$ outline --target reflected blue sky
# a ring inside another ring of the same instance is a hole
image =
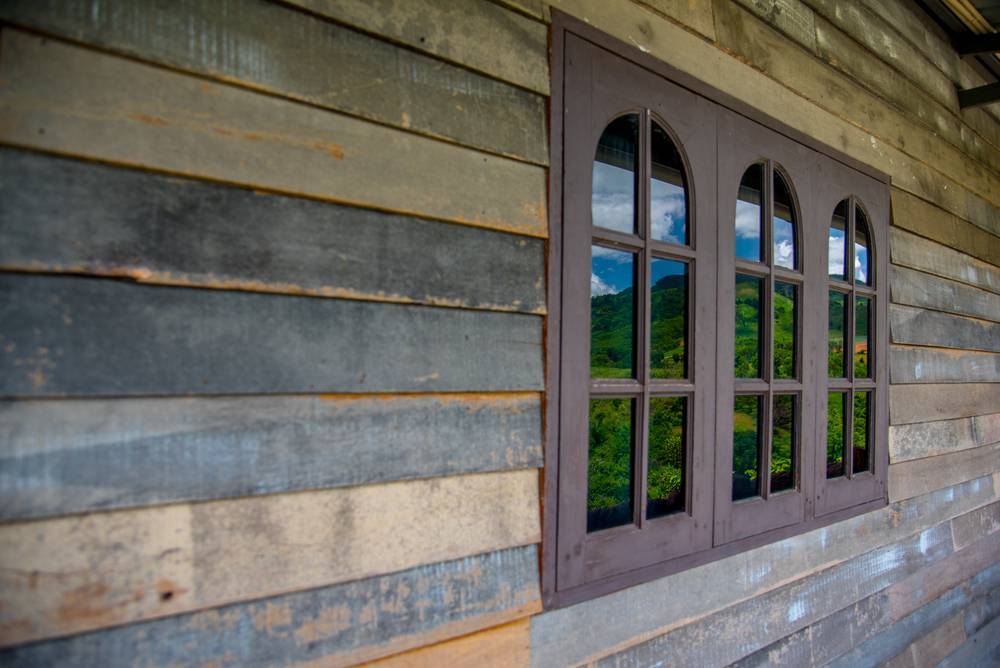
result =
[[[616,294],[633,286],[634,266],[634,253],[616,250],[594,245],[592,251],[591,297],[609,294]]]
[[[864,283],[868,284],[869,262],[868,251],[867,247],[861,244],[855,243],[855,280]]]
[[[655,285],[658,281],[667,276],[671,276],[684,274],[686,270],[686,264],[679,261],[654,258],[651,263],[651,285]]]
[[[776,266],[795,269],[794,229],[792,222],[779,216],[775,215],[773,219],[773,247],[774,261]]]
[[[842,280],[846,280],[844,262],[846,238],[846,234],[843,225],[843,221],[838,228],[836,218],[834,224],[830,229],[828,240],[828,273],[830,277]]]
[[[634,173],[626,169],[595,160],[593,164],[592,219],[593,225],[627,233],[634,232]]]
[[[651,179],[650,184],[652,239],[683,245],[687,243],[685,191],[683,187],[656,179]]]
[[[739,199],[736,203],[736,213],[735,226],[736,230],[735,245],[735,251],[738,258],[754,261],[761,261],[761,227],[760,222],[761,212],[758,204]]]

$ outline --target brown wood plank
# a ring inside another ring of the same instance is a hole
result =
[[[936,276],[899,266],[893,266],[890,283],[892,300],[896,303],[970,316],[996,322],[1000,320],[1000,295]]]
[[[0,645],[10,645],[365,578],[447,560],[538,542],[539,538],[537,471],[530,470],[454,477],[102,513],[0,526]]]
[[[1000,352],[1000,323],[949,314],[906,306],[892,305],[890,309],[890,329],[892,342],[911,345],[933,346],[954,349]]]
[[[390,0],[282,0],[285,2],[446,60],[543,94],[549,94],[549,81],[547,63],[547,30],[544,25],[484,0],[472,0],[458,4],[448,0],[410,0],[403,4]]]
[[[0,111],[6,120],[0,130],[1,142],[300,195],[537,236],[546,236],[544,168],[399,131],[362,120],[230,86],[215,83],[7,29],[2,36],[4,57],[0,69],[5,85],[0,91]]]
[[[481,628],[521,618],[540,609],[536,566],[538,553],[533,545],[413,568],[397,573],[161,619],[0,651],[0,661],[6,665],[57,666],[131,665],[137,658],[163,665],[263,666],[267,665],[346,666],[465,634]]]
[[[0,522],[109,509],[248,496],[470,473],[541,467],[540,397],[535,393],[488,395],[462,394],[385,396],[373,395],[274,396],[91,400],[0,401]]]
[[[0,19],[133,57],[300,100],[457,143],[543,164],[547,162],[545,98],[300,12],[265,0],[179,1],[166,4],[153,1],[81,0],[13,0],[0,4]],[[197,34],[197,39],[179,38]]]
[[[0,397],[134,395],[537,390],[542,388],[541,317],[528,315],[226,291],[140,285],[116,280],[0,273]]]
[[[890,231],[890,247],[891,259],[893,263],[960,282],[995,293],[1000,294],[1000,268],[944,246],[893,227]]]
[[[301,199],[265,194],[244,189],[0,148],[0,268],[126,277],[140,282],[285,293],[509,311],[545,313],[544,243],[537,239]]]
[[[1000,404],[1000,384],[988,383],[953,384],[899,385],[890,387],[890,422],[894,425],[985,415],[995,412]]]
[[[1000,443],[952,453],[893,464],[889,465],[888,484],[889,501],[893,502],[925,494],[932,491],[991,474],[1000,469]]]
[[[451,668],[480,668],[490,666],[516,668],[527,668],[530,664],[530,623],[528,618],[502,626],[489,629],[434,645],[364,664],[365,668],[438,668],[444,666]]]
[[[897,188],[891,188],[892,214],[893,225],[942,244],[954,250],[967,254],[994,265],[1000,264],[1000,237],[970,223],[936,206]]]

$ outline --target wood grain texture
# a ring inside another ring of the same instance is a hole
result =
[[[686,0],[639,0],[642,4],[700,34],[713,41],[716,39],[712,8],[710,2],[690,2]]]
[[[543,164],[547,162],[544,98],[534,94],[300,12],[264,0],[226,0],[208,3],[186,0],[164,4],[153,1],[89,0],[17,0],[0,3],[0,19],[133,57],[284,96],[470,146]]]
[[[1000,264],[1000,237],[970,223],[936,206],[897,188],[891,188],[892,219],[893,225],[942,244],[954,250],[967,254],[994,265]]]
[[[976,633],[992,620],[1000,615],[1000,587],[996,587],[986,594],[978,597],[966,607],[964,625],[967,637]]]
[[[0,267],[28,271],[63,272],[125,277],[142,282],[336,297],[506,311],[545,313],[544,243],[537,239],[295,198],[8,149],[0,150]]]
[[[892,305],[890,309],[890,324],[891,340],[895,343],[926,346],[933,346],[954,349],[1000,352],[1000,323],[949,314],[906,306]]]
[[[944,246],[893,227],[890,231],[890,247],[891,259],[893,263],[932,274],[1000,294],[1000,268]]]
[[[182,666],[344,666],[417,647],[522,617],[540,609],[536,567],[537,553],[533,545],[414,568],[397,573],[101,631],[68,638],[23,646],[0,652],[0,660],[4,665],[37,667],[129,665],[155,657],[156,664]]]
[[[933,421],[991,414],[1000,406],[1000,384],[988,383],[970,383],[968,384],[955,384],[899,385],[890,387],[890,423],[894,425]]]
[[[549,82],[547,62],[547,31],[544,25],[485,0],[469,0],[460,4],[446,0],[413,0],[403,3],[384,0],[285,0],[285,2],[444,59],[543,94],[549,94]]]
[[[59,396],[443,391],[541,390],[541,319],[536,316],[353,301],[140,285],[115,280],[8,274],[0,277],[0,396]]]
[[[489,629],[434,645],[364,664],[365,668],[438,668],[445,666],[452,668],[479,668],[488,667],[527,668],[530,663],[530,623],[528,618],[502,626]]]
[[[893,266],[890,283],[891,291],[891,298],[895,303],[970,316],[996,322],[1000,317],[1000,294],[983,290],[954,281],[899,266]]]
[[[890,426],[889,436],[890,461],[894,463],[955,452],[1000,442],[1000,412],[981,416]]]
[[[951,523],[954,545],[956,550],[962,550],[971,545],[975,544],[979,541],[1000,531],[1000,503],[993,503],[952,519]],[[991,554],[995,552],[988,550]]]
[[[890,377],[892,383],[963,383],[1000,382],[1000,354],[897,345],[892,345],[890,349]]]
[[[278,396],[40,401],[0,401],[0,520],[8,521],[109,509],[237,497],[471,473],[541,467],[540,397],[536,394],[463,395],[385,396]]]
[[[633,644],[638,640],[658,636],[692,620],[711,614],[874,550],[892,545],[923,530],[996,500],[992,475],[908,500],[820,529],[592,600],[532,617],[532,665],[538,668],[584,662],[590,657],[603,657],[611,648]]]
[[[446,560],[534,543],[539,540],[537,472],[532,470],[455,477],[103,513],[0,526],[0,644],[9,645],[366,578]]]
[[[741,6],[803,47],[809,52],[815,54],[816,50],[816,33],[814,12],[799,0],[736,0]]]
[[[966,640],[963,624],[964,614],[958,613],[948,619],[925,636],[915,641],[902,653],[886,664],[886,668],[902,668],[907,665],[916,668],[934,668],[937,664]]]
[[[0,110],[6,121],[0,129],[1,142],[294,194],[538,236],[546,236],[544,168],[460,147],[286,100],[204,80],[10,30],[4,30],[0,74],[6,83],[0,91]]]
[[[1000,616],[992,621],[976,634],[969,638],[959,647],[941,661],[938,665],[942,668],[960,668],[964,666],[983,666],[1000,663]]]
[[[893,464],[889,465],[888,482],[888,490],[890,502],[925,494],[931,491],[954,485],[966,480],[971,480],[1000,470],[1000,443],[979,447],[942,455]]]

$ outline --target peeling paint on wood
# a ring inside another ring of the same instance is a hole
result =
[[[410,569],[394,574],[188,614],[63,639],[23,646],[0,652],[0,662],[9,665],[29,665],[37,667],[131,665],[153,657],[158,665],[187,666],[280,666],[303,665],[343,666],[383,656],[526,616],[540,609],[536,546],[529,546]]]
[[[165,5],[151,0],[124,2],[117,0],[9,0],[0,4],[0,19],[127,55],[323,106],[431,136],[443,137],[461,144],[543,164],[547,163],[545,101],[542,97],[280,5],[259,0],[178,0]]]
[[[346,396],[333,398],[277,396],[44,401],[0,401],[0,520],[7,521],[108,509],[357,485],[478,472],[541,467],[540,398],[536,393],[491,395],[409,395],[390,397]]]
[[[424,565],[539,542],[537,474],[536,470],[473,475],[136,510],[127,510],[0,526],[0,645],[10,645],[360,579]],[[301,631],[304,645],[327,634],[319,620],[311,631]],[[332,627],[342,626],[333,611],[324,617]]]
[[[536,316],[327,299],[139,285],[113,280],[7,274],[0,277],[0,396],[60,396],[359,392],[540,390],[542,386],[541,318]]]
[[[8,143],[287,193],[543,237],[547,235],[545,170],[541,167],[475,151],[324,110],[126,60],[8,29],[2,35],[0,110],[5,120],[0,129],[0,140]]]
[[[896,305],[891,305],[890,310],[890,322],[891,340],[895,343],[926,346],[934,346],[955,349],[1000,352],[1000,323],[960,316],[951,315],[923,309]],[[1000,317],[1000,311],[995,316]]]
[[[964,351],[939,348],[913,347],[893,344],[890,348],[890,379],[893,384],[920,383],[963,383],[1000,382],[1000,354],[996,353]]]
[[[890,387],[890,412],[891,424],[895,425],[983,415],[994,413],[1000,405],[1000,384],[988,383],[955,384],[897,385]]]
[[[126,277],[141,282],[347,298],[544,314],[544,243],[537,239],[283,196],[7,149],[0,151],[0,267],[28,271],[64,272]]]

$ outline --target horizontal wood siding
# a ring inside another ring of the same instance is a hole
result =
[[[985,415],[995,412],[1000,403],[1000,384],[984,383],[965,383],[956,385],[929,384],[919,385],[895,385],[890,388],[890,420],[893,425],[933,421],[963,417]]]
[[[155,662],[169,665],[264,666],[322,665],[343,666],[412,648],[418,645],[528,615],[540,608],[536,569],[537,555],[534,545],[423,566],[383,576],[249,602],[0,651],[0,660],[6,665],[48,667],[72,665],[131,665],[137,657],[156,657]]]
[[[0,520],[8,521],[109,509],[368,484],[478,472],[533,468],[541,465],[541,420],[538,394],[505,394],[264,396],[185,398],[0,401]]]

